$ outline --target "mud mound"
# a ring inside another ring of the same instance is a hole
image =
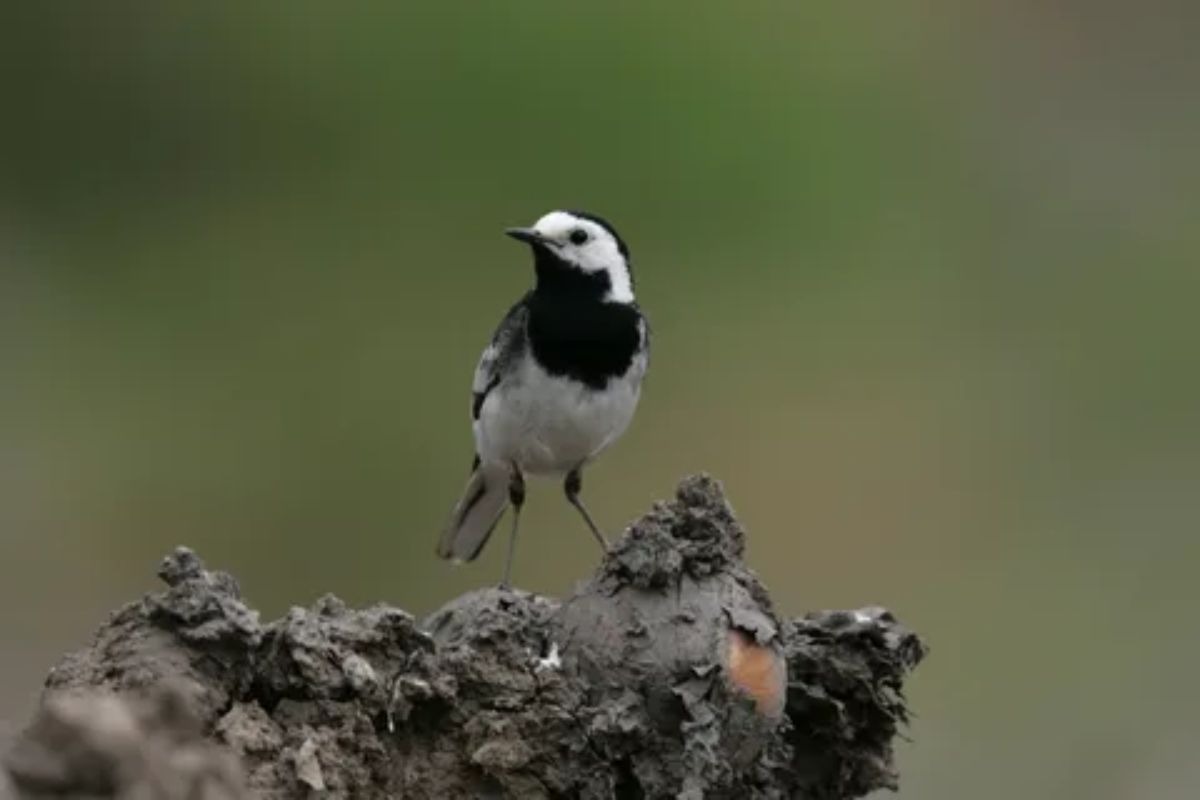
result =
[[[334,796],[428,798],[844,798],[895,785],[891,743],[905,717],[901,681],[924,655],[923,643],[880,608],[779,618],[765,589],[742,562],[744,534],[715,481],[701,475],[683,480],[671,502],[659,503],[632,526],[586,584],[564,601],[511,590],[485,589],[458,598],[422,622],[388,605],[354,610],[332,596],[264,625],[243,601],[233,577],[208,570],[192,552],[181,548],[165,559],[158,573],[168,588],[114,612],[90,646],[66,658],[49,676],[42,711],[2,759],[0,797],[205,798]]]

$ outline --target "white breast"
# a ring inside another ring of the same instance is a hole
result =
[[[524,358],[517,371],[488,395],[474,424],[477,451],[484,462],[516,463],[524,472],[537,475],[560,475],[585,464],[618,438],[628,426],[638,403],[641,382],[645,369],[645,357],[639,353],[626,376],[611,380],[604,390],[591,389],[576,381],[549,375],[531,358]]]

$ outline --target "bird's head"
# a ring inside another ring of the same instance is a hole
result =
[[[541,217],[532,227],[506,229],[507,235],[529,244],[534,252],[539,288],[568,287],[585,291],[596,291],[606,302],[633,303],[633,282],[628,249],[611,225],[599,217],[584,212],[555,210]]]

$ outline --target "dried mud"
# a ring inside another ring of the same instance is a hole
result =
[[[628,529],[591,578],[564,601],[513,590],[483,589],[457,598],[424,620],[386,605],[354,610],[332,596],[266,624],[246,605],[232,576],[207,569],[195,554],[181,547],[158,570],[167,588],[115,612],[88,647],[67,657],[49,674],[41,711],[0,760],[0,798],[83,797],[210,800],[251,797],[552,798],[849,798],[896,784],[891,743],[907,719],[901,682],[925,654],[924,644],[883,609],[816,613],[791,620],[778,616],[764,587],[742,562],[744,534],[715,480],[699,475],[682,481],[673,500],[657,504]]]

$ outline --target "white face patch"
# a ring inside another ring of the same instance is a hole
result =
[[[590,220],[581,218],[564,211],[552,211],[538,220],[532,228],[545,239],[547,245],[564,261],[573,265],[586,272],[604,272],[608,275],[611,288],[605,299],[613,302],[628,303],[634,300],[630,271],[615,238],[602,226]]]

